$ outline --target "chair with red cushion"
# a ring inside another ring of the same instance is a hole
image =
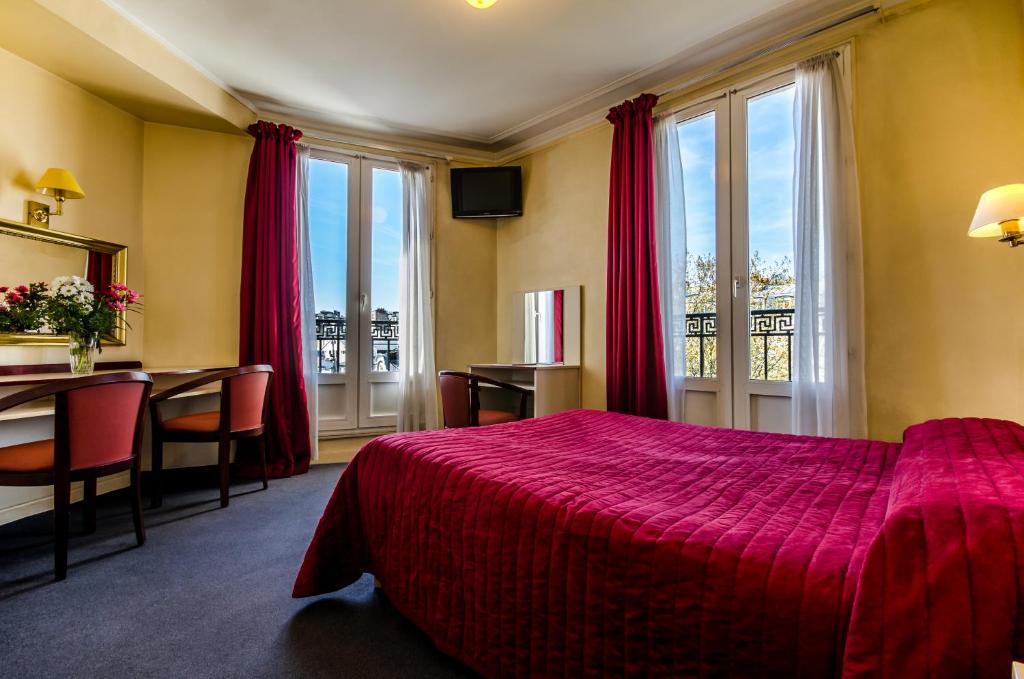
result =
[[[522,387],[476,374],[453,371],[440,371],[439,376],[444,424],[445,428],[454,428],[484,426],[526,419],[527,401],[530,392]],[[481,409],[480,398],[480,384],[486,384],[498,389],[519,395],[518,413],[497,410]]]
[[[220,477],[220,507],[227,507],[229,503],[230,458],[230,441],[255,438],[259,448],[262,466],[263,488],[268,489],[265,421],[273,369],[268,365],[253,365],[216,371],[161,392],[150,399],[153,432],[152,437],[152,507],[161,507],[162,501],[163,443],[168,442],[218,442],[218,461]],[[216,382],[221,382],[221,400],[219,410],[163,419],[161,415],[161,404],[170,398]]]
[[[54,489],[55,551],[55,579],[63,580],[67,573],[70,494],[72,481],[83,481],[86,532],[95,530],[97,478],[130,469],[131,503],[137,542],[140,547],[145,541],[141,503],[140,466],[140,451],[144,425],[145,406],[152,387],[151,376],[141,372],[126,372],[54,381],[0,399],[0,412],[42,398],[55,396],[54,438],[0,448],[0,486],[37,486],[52,485]]]

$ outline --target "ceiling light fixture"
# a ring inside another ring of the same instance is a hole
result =
[[[471,6],[478,9],[486,9],[494,5],[498,0],[465,0]]]

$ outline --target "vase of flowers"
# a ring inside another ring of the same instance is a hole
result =
[[[83,375],[91,374],[94,369],[96,353],[102,351],[101,338],[114,332],[118,325],[119,314],[138,302],[138,293],[119,283],[112,284],[107,291],[97,292],[89,281],[77,276],[61,276],[52,282],[45,299],[43,315],[49,328],[57,334],[66,334],[69,338],[69,360],[72,373]]]
[[[72,374],[80,375],[89,375],[94,371],[96,354],[99,346],[99,336],[81,337],[74,334],[69,334],[69,361]]]

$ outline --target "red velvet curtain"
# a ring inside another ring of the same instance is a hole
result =
[[[269,431],[268,460],[271,475],[277,478],[307,471],[311,457],[307,403],[303,380],[299,286],[296,197],[297,150],[294,142],[302,137],[302,132],[286,125],[260,121],[248,128],[255,139],[249,169],[244,208],[242,273],[241,279],[239,360],[242,365],[267,363],[274,368],[268,416]],[[240,466],[243,474],[252,475],[256,470],[250,457],[245,455]]]
[[[564,290],[555,290],[553,293],[553,315],[554,355],[553,360],[556,362],[564,362],[564,324],[563,320],[564,312]]]
[[[610,179],[608,242],[606,342],[607,410],[656,418],[667,419],[667,402],[656,254],[654,213],[653,108],[659,98],[655,95],[643,94],[610,110],[607,118],[614,126]]]
[[[86,279],[93,285],[94,289],[97,293],[107,293],[113,281],[113,254],[91,251],[88,252]]]

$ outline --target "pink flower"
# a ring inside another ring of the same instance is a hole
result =
[[[139,298],[139,294],[133,290],[127,290],[127,299],[128,303],[133,303],[137,302]]]
[[[0,294],[6,293],[7,292],[9,288],[6,286],[0,286]]]
[[[16,289],[17,292],[22,294],[26,294],[30,291],[28,286],[24,285],[19,285]]]
[[[8,291],[6,294],[7,301],[12,304],[18,303],[21,299],[21,296],[17,292],[13,291]]]

